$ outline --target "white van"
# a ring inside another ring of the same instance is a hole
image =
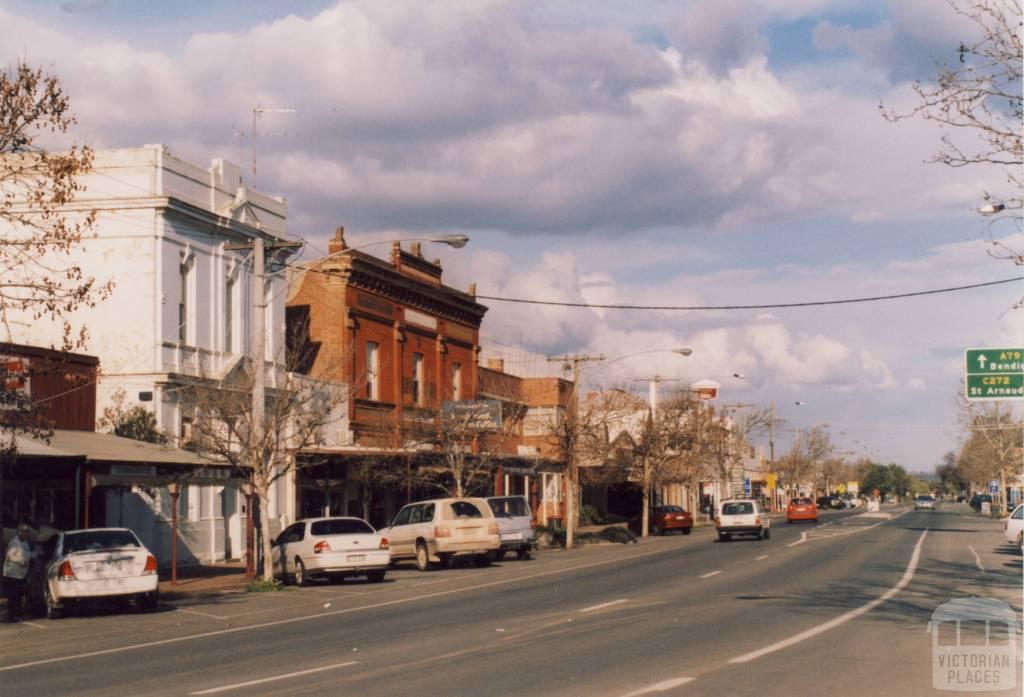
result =
[[[532,513],[528,502],[523,495],[487,497],[487,501],[497,520],[500,533],[501,547],[495,554],[496,560],[501,560],[506,552],[515,551],[520,559],[529,559],[534,542],[535,533],[532,523]]]
[[[414,559],[418,569],[424,572],[436,564],[445,568],[455,555],[471,555],[479,566],[487,566],[490,557],[500,548],[499,526],[486,500],[479,498],[450,498],[416,502],[403,507],[384,533],[390,544],[391,560]]]

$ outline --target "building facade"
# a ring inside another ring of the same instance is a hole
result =
[[[83,188],[68,211],[69,216],[95,210],[96,225],[69,258],[88,276],[115,284],[109,297],[94,307],[81,307],[72,319],[88,327],[88,348],[105,366],[96,392],[99,414],[122,392],[125,406],[141,404],[154,412],[159,429],[173,443],[188,448],[192,416],[178,398],[182,388],[197,380],[220,380],[236,369],[257,343],[261,348],[268,390],[280,383],[285,367],[285,274],[268,273],[263,289],[255,288],[251,254],[245,248],[258,238],[270,247],[287,241],[286,201],[251,190],[243,184],[238,166],[218,158],[205,168],[175,157],[163,145],[148,145],[141,148],[96,151],[92,170],[79,179]],[[240,549],[245,502],[234,482],[225,486],[187,486],[179,499],[184,524],[194,526],[194,557],[203,563],[237,555]],[[55,323],[31,322],[18,326],[15,342],[45,346],[59,344],[61,328]],[[274,519],[294,514],[280,503],[293,500],[283,479],[269,506]],[[265,313],[263,337],[254,337],[255,312]],[[282,262],[286,249],[270,260]]]

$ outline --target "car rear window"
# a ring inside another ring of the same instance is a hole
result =
[[[655,507],[655,512],[662,513],[684,513],[683,509],[679,506],[673,505],[665,505],[661,506]]]
[[[314,521],[311,525],[311,535],[317,535],[372,534],[376,531],[368,524],[362,520],[354,519],[333,519],[329,520]]]
[[[722,512],[725,515],[739,515],[750,514],[754,512],[753,505],[749,502],[736,502],[732,503],[727,503],[723,505]]]
[[[134,534],[127,530],[92,530],[65,534],[63,545],[63,553],[81,552],[126,547],[140,547],[140,544]]]
[[[475,505],[467,501],[456,501],[449,504],[448,506],[453,518],[479,518],[484,517],[479,508]]]
[[[496,498],[489,498],[488,502],[492,510],[496,516],[505,516],[518,517],[529,516],[530,512],[524,498],[518,497]]]
[[[812,505],[812,500],[805,498],[795,498],[791,500],[791,505]]]

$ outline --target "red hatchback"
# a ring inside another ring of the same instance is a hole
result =
[[[818,512],[815,502],[809,498],[794,498],[789,503],[787,507],[787,523],[792,523],[802,521],[818,522]]]
[[[659,535],[672,530],[679,530],[682,534],[687,535],[691,533],[693,525],[693,518],[691,513],[684,511],[680,506],[672,505],[653,506],[650,512],[649,528],[652,535]]]

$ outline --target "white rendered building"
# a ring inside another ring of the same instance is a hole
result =
[[[89,338],[85,350],[100,359],[97,414],[101,414],[116,392],[124,390],[127,405],[139,403],[154,411],[159,428],[180,447],[187,445],[191,418],[176,400],[179,386],[196,379],[219,379],[237,366],[252,344],[253,312],[265,304],[266,387],[271,389],[282,380],[285,356],[285,273],[268,274],[263,300],[254,298],[251,253],[224,249],[227,244],[245,245],[260,236],[266,244],[286,240],[286,201],[250,190],[243,184],[238,166],[217,158],[207,169],[175,157],[163,145],[147,145],[142,148],[96,151],[93,171],[80,178],[86,189],[77,196],[72,210],[97,210],[94,234],[70,257],[88,277],[115,282],[111,296],[92,308],[81,308],[73,318],[87,326]],[[188,486],[179,499],[179,557],[183,563],[239,558],[244,552],[244,500],[235,481],[223,486]],[[163,566],[169,558],[165,525],[170,516],[166,491],[141,486],[107,487],[107,524],[132,526],[147,545],[152,544]],[[61,326],[45,321],[12,325],[12,341],[44,346],[60,343]],[[291,483],[282,479],[269,505],[272,519],[293,520]]]

